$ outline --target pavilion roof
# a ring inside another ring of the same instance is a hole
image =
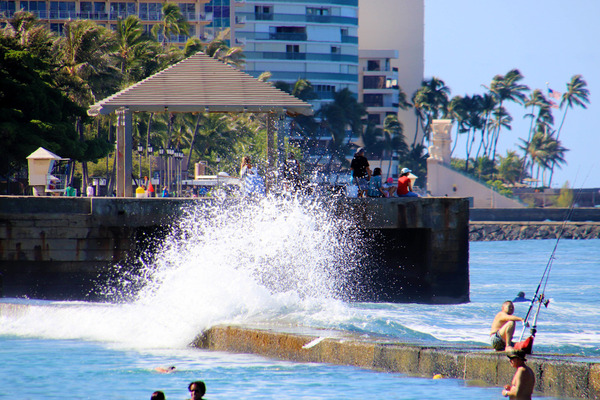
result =
[[[137,83],[90,106],[88,114],[93,116],[109,114],[125,106],[132,112],[218,112],[281,113],[311,115],[313,111],[311,105],[272,86],[203,53],[199,52]]]

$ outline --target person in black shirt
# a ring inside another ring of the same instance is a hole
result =
[[[354,183],[358,186],[358,197],[364,197],[368,188],[368,182],[371,176],[371,172],[368,161],[365,156],[365,151],[362,147],[357,150],[351,163],[350,167],[353,171],[353,179]]]

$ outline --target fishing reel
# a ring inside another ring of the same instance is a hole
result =
[[[537,301],[539,302],[547,308],[548,308],[549,302],[550,304],[550,299],[546,298],[545,297],[543,293],[538,296]]]

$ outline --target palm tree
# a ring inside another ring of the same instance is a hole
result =
[[[527,140],[530,143],[533,132],[540,130],[547,131],[552,125],[554,121],[551,109],[553,104],[547,100],[540,89],[535,89],[523,105],[526,107],[531,106],[531,112],[525,116],[531,118],[531,122]],[[523,158],[522,171],[524,174],[527,163],[527,153],[525,153]],[[538,109],[537,114],[535,110],[536,106]]]
[[[524,78],[518,69],[511,69],[505,76],[497,75],[493,78],[489,88],[485,86],[494,97],[497,103],[496,110],[502,114],[508,115],[504,109],[501,113],[500,111],[505,101],[510,101],[522,104],[525,102],[526,98],[525,92],[530,90],[528,86],[518,83]],[[492,160],[495,160],[496,152],[496,147],[500,133],[503,124],[496,124],[495,138],[493,136],[493,146],[491,150]]]
[[[189,25],[185,19],[178,4],[166,1],[163,5],[161,12],[162,14],[162,18],[160,22],[152,27],[151,32],[159,40],[165,49],[172,35],[181,35],[179,34],[189,35]]]
[[[384,121],[383,128],[383,145],[384,151],[387,151],[389,155],[389,161],[387,173],[388,178],[390,175],[390,170],[394,153],[398,154],[402,156],[408,154],[408,149],[403,132],[403,124],[398,119],[397,114],[387,115]]]
[[[330,143],[330,152],[332,159],[335,155],[341,160],[345,161],[343,148],[346,141],[346,129],[349,128],[352,136],[360,136],[363,132],[363,127],[362,118],[366,113],[366,108],[362,103],[358,103],[351,91],[345,88],[334,93],[334,101],[324,106],[319,110],[319,114],[323,116],[325,125],[332,135],[332,140]]]
[[[143,64],[154,58],[155,51],[150,37],[145,34],[143,25],[140,19],[136,15],[131,15],[124,19],[118,19],[115,32],[118,48],[114,55],[121,73],[124,78],[124,86],[128,86],[129,84],[145,77]]]
[[[441,79],[434,77],[430,79],[423,81],[421,87],[413,94],[412,103],[415,109],[415,113],[417,117],[417,128],[413,140],[413,147],[415,146],[418,134],[419,122],[424,134],[423,140],[429,140],[429,137],[432,121],[447,113],[447,108],[449,101],[450,90]]]
[[[243,67],[245,63],[245,56],[241,47],[230,47],[227,43],[230,33],[230,28],[226,28],[218,33],[218,36],[205,45],[204,52],[209,56],[220,60],[225,63],[233,66],[239,69]]]
[[[558,140],[568,111],[575,106],[579,106],[585,109],[587,108],[586,104],[589,104],[589,92],[586,81],[582,77],[581,75],[575,75],[567,85],[567,91],[562,96],[560,106],[561,110],[566,105],[565,109],[557,134],[557,140]]]
[[[18,11],[14,13],[12,18],[6,21],[4,28],[0,29],[0,34],[15,38],[21,46],[25,48],[34,55],[44,60],[50,60],[52,53],[51,46],[55,39],[55,35],[40,22],[36,15],[30,12]]]
[[[537,130],[529,143],[521,139],[523,144],[519,147],[527,152],[531,161],[529,164],[530,168],[530,175],[533,176],[533,167],[537,165],[536,179],[539,179],[541,169],[542,170],[551,168],[552,164],[560,165],[565,163],[564,153],[568,150],[561,145],[560,142],[549,134],[542,130]]]
[[[571,80],[567,85],[567,91],[562,96],[560,104],[561,109],[565,107],[561,123],[557,132],[556,139],[558,140],[568,111],[575,106],[579,106],[585,109],[587,108],[586,104],[589,104],[589,91],[587,88],[587,84],[581,75],[574,75]],[[552,164],[549,182],[551,186],[554,168],[554,164]]]
[[[500,179],[506,183],[513,184],[521,180],[522,167],[525,163],[523,159],[518,156],[516,151],[512,150],[513,151],[507,151],[506,156],[499,156],[498,174]]]
[[[448,116],[453,120],[451,121],[456,122],[456,133],[455,138],[452,145],[451,154],[453,153],[455,149],[458,142],[459,134],[468,132],[468,130],[465,126],[467,117],[466,112],[465,105],[465,101],[463,97],[459,95],[452,98],[448,105]]]

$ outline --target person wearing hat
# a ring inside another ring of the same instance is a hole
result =
[[[371,172],[368,161],[364,154],[365,154],[365,150],[362,147],[357,150],[351,163],[350,167],[353,171],[353,179],[354,183],[358,186],[358,197],[364,197],[368,189],[368,182],[371,176]]]
[[[382,184],[382,188],[384,192],[384,196],[387,197],[391,197],[395,195],[396,193],[396,186],[394,178],[390,177],[388,177],[388,178],[384,184]]]
[[[526,360],[524,351],[511,351],[507,353],[511,366],[516,369],[516,371],[513,377],[511,384],[505,386],[502,392],[502,395],[511,399],[522,400],[531,400],[535,384],[535,375],[531,368],[525,364]]]
[[[397,193],[398,197],[420,197],[413,190],[411,181],[409,176],[412,171],[407,168],[402,168],[400,177],[398,178]]]

